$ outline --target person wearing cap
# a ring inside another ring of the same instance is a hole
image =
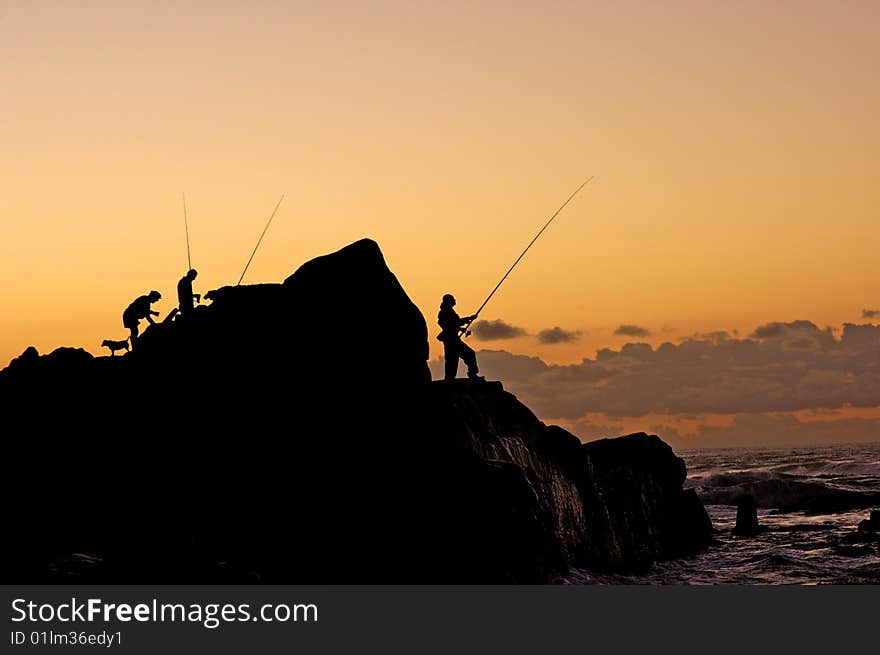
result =
[[[141,319],[145,319],[152,325],[156,325],[151,316],[159,316],[159,312],[153,311],[150,305],[161,299],[161,295],[158,291],[152,290],[149,294],[140,296],[133,301],[126,309],[123,313],[123,325],[131,331],[131,346],[133,350],[139,333],[139,323]]]
[[[476,315],[461,318],[453,308],[457,302],[451,294],[445,294],[442,299],[438,316],[438,323],[443,330],[437,338],[444,344],[445,370],[444,380],[449,381],[454,380],[457,374],[459,359],[463,360],[467,367],[467,376],[472,380],[481,380],[474,350],[465,344],[461,338],[462,328],[474,320]]]
[[[201,295],[193,293],[192,284],[198,274],[195,269],[190,269],[180,280],[177,285],[178,305],[180,314],[185,316],[191,313],[194,309],[194,300],[200,302]]]

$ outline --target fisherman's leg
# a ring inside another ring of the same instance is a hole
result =
[[[458,350],[455,343],[444,343],[445,373],[444,379],[447,381],[451,381],[456,378],[458,366]]]
[[[136,341],[139,333],[139,329],[137,325],[132,325],[134,326],[129,326],[130,332],[130,341],[131,349],[134,350],[136,345]]]
[[[475,351],[464,343],[463,342],[460,346],[459,354],[461,358],[467,366],[468,371],[467,372],[469,378],[474,378],[478,376],[479,370],[476,359]]]

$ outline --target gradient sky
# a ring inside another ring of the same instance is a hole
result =
[[[484,345],[567,365],[637,339],[656,345],[701,332],[750,331],[765,322],[810,319],[821,327],[860,320],[862,308],[880,306],[875,248],[880,238],[880,86],[878,80],[880,5],[876,2],[348,2],[143,2],[6,0],[0,4],[0,365],[32,343],[44,352],[60,345],[79,345],[97,354],[102,338],[124,338],[120,312],[136,296],[154,288],[166,295],[157,309],[171,309],[174,285],[186,267],[180,192],[187,193],[198,291],[235,282],[278,196],[288,194],[245,281],[280,281],[305,260],[367,235],[380,242],[389,264],[432,324],[441,294],[455,292],[462,314],[476,307],[542,222],[586,176],[597,180],[560,216],[483,314],[522,328],[528,336]],[[581,335],[569,343],[544,345],[532,335],[555,326]],[[647,329],[647,338],[612,334],[622,323]]]

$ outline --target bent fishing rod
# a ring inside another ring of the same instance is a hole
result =
[[[469,329],[471,325],[478,317],[482,311],[507,278],[529,250],[553,221],[569,203],[595,176],[591,176],[579,186],[552,215],[513,263],[504,275],[468,322],[461,329],[461,331],[466,337],[470,335]]]
[[[244,277],[246,272],[252,261],[279,207],[285,196],[283,193],[275,207],[263,231],[260,236],[254,249],[243,270],[239,280],[236,284],[236,287],[240,285]]]

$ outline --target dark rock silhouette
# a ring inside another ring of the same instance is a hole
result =
[[[661,439],[641,434],[583,444],[561,428],[545,425],[498,383],[429,383],[427,323],[386,265],[377,244],[364,240],[303,265],[283,283],[226,287],[207,294],[213,303],[196,307],[186,319],[155,324],[140,336],[137,349],[123,357],[93,357],[82,350],[62,348],[42,357],[31,347],[0,373],[0,402],[8,476],[4,498],[7,530],[3,544],[3,579],[8,582],[81,581],[172,583],[213,582],[361,583],[422,582],[547,582],[573,565],[635,570],[654,561],[698,552],[709,544],[712,527],[697,494],[683,490],[685,465]]]
[[[875,552],[873,544],[880,544],[880,521],[876,521],[880,516],[880,512],[873,510],[868,518],[859,522],[856,530],[844,535],[838,539],[830,542],[829,546],[833,548],[835,553],[842,556],[853,557],[872,556]]]
[[[840,543],[845,544],[857,544],[876,543],[880,544],[880,511],[876,510],[872,510],[868,518],[859,522],[855,531],[845,535],[840,539]]]
[[[741,536],[753,536],[757,534],[761,531],[759,524],[757,510],[757,504],[754,496],[748,494],[740,496],[737,500],[737,508],[736,523],[734,529],[734,533]]]

